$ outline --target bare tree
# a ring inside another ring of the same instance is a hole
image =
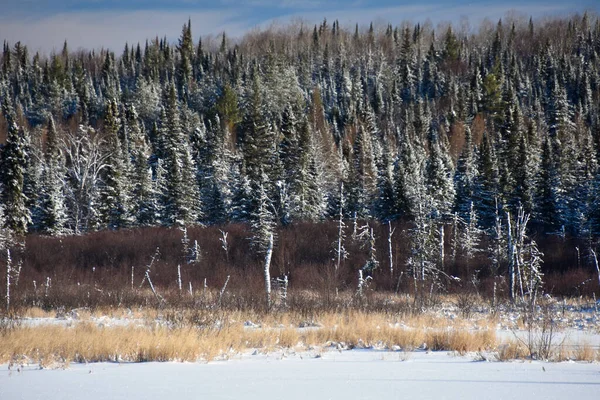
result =
[[[79,233],[95,226],[97,217],[97,201],[99,190],[101,172],[107,167],[106,162],[110,155],[103,150],[104,139],[92,128],[81,125],[76,132],[69,132],[64,135],[61,142],[61,150],[65,155],[67,170],[67,177],[66,194],[69,205],[71,222],[74,232]]]
[[[528,296],[532,309],[535,305],[538,291],[542,283],[542,277],[541,266],[543,253],[539,252],[536,241],[528,237],[526,233],[530,215],[525,213],[522,207],[518,208],[516,217],[512,219],[509,211],[507,213],[507,240],[509,264],[509,290],[511,301],[515,299],[517,292],[524,304],[526,296]]]

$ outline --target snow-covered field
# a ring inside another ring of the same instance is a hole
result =
[[[298,353],[283,352],[244,354],[229,360],[206,363],[72,364],[66,369],[42,369],[27,367],[19,371],[6,365],[0,367],[0,400],[25,399],[155,399],[186,398],[209,399],[500,399],[598,399],[600,395],[600,365],[592,363],[549,363],[533,361],[497,362],[477,361],[475,356],[457,356],[442,352],[398,352],[367,350],[335,351],[312,351]]]

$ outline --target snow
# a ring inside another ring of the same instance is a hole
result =
[[[558,398],[597,399],[600,392],[600,365],[587,363],[501,362],[476,361],[474,356],[457,356],[442,352],[398,352],[367,350],[334,351],[313,350],[306,352],[245,353],[233,359],[208,363],[72,364],[66,369],[41,370],[36,367],[26,367],[17,372],[15,365],[10,371],[7,365],[0,366],[0,400],[23,399],[129,399],[133,398],[156,399],[182,398],[231,399],[396,399],[400,398],[421,399],[551,399]]]
[[[569,328],[563,330],[552,332],[552,345],[557,346],[563,345],[566,346],[575,346],[586,345],[595,348],[600,349],[600,333]],[[503,342],[519,339],[526,342],[528,339],[529,332],[525,330],[518,330],[498,329],[496,332],[496,336],[499,341]],[[539,340],[542,335],[539,331],[533,330],[531,334],[533,340]]]

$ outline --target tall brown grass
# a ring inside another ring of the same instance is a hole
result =
[[[145,325],[103,327],[94,322],[91,316],[70,326],[39,326],[35,327],[17,326],[0,334],[0,363],[26,361],[46,365],[55,363],[108,361],[117,362],[213,360],[218,357],[227,357],[245,349],[256,348],[268,351],[278,348],[284,349],[334,345],[346,348],[364,347],[414,349],[423,345],[432,350],[445,350],[462,352],[492,349],[496,346],[494,330],[471,331],[465,323],[455,324],[450,330],[444,318],[434,321],[423,316],[402,318],[380,313],[349,312],[323,314],[308,327],[300,328],[306,324],[301,314],[283,313],[277,315],[233,313],[200,316],[192,312],[171,311],[160,315],[149,314],[144,317],[157,317],[160,323],[148,321]],[[250,318],[259,322],[260,327],[246,327],[243,322]]]
[[[471,320],[445,317],[431,313],[417,314],[402,314],[348,310],[341,312],[326,312],[306,318],[305,314],[298,312],[264,313],[252,311],[240,311],[172,309],[141,309],[134,311],[123,309],[79,311],[78,319],[70,321],[67,326],[13,324],[0,331],[0,363],[38,363],[42,366],[75,362],[209,361],[218,358],[227,358],[247,349],[259,349],[267,352],[279,349],[301,350],[316,347],[325,349],[333,347],[337,349],[368,348],[409,351],[417,349],[437,351],[451,351],[459,353],[484,352],[495,354],[498,360],[526,359],[532,353],[522,341],[510,340],[504,342],[497,339],[495,332],[495,321],[475,323]],[[567,344],[555,345],[548,359],[554,361],[569,360],[600,361],[600,349],[587,343]],[[51,317],[54,315],[39,309],[33,309],[25,313],[32,317]],[[119,318],[117,326],[111,326],[111,320],[105,318]]]

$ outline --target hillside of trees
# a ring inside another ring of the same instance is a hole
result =
[[[216,39],[194,39],[191,22],[185,23],[177,44],[158,38],[139,44],[125,44],[123,52],[70,50],[66,42],[60,54],[32,54],[21,44],[4,43],[0,75],[0,217],[3,236],[22,237],[81,235],[103,230],[241,224],[248,227],[250,248],[259,258],[266,252],[270,233],[279,233],[300,226],[314,241],[327,240],[321,262],[337,270],[352,248],[364,255],[352,268],[355,279],[372,276],[377,269],[391,278],[387,287],[393,289],[404,274],[415,281],[478,280],[477,274],[493,277],[507,275],[510,297],[538,290],[544,273],[583,269],[593,275],[600,228],[600,18],[586,14],[561,19],[500,21],[471,30],[406,24],[347,29],[330,20],[314,26],[298,24],[252,32],[233,42],[224,34]],[[307,223],[323,226],[330,236],[321,238]]]

